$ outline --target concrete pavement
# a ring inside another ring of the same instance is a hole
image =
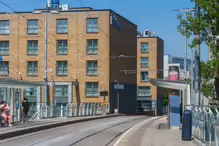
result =
[[[174,130],[164,129],[159,129],[159,125],[162,123],[166,123],[167,121],[167,117],[161,117],[163,118],[153,119],[152,119],[141,124],[137,125],[130,131],[121,137],[124,137],[118,141],[114,146],[194,146],[196,145],[192,142],[194,141],[182,141],[181,138],[181,131],[178,129]]]
[[[123,133],[130,128],[136,124],[145,120],[149,118],[150,117],[144,116],[117,116],[119,117],[114,117],[103,119],[90,121],[79,123],[74,124],[46,130],[29,134],[3,140],[0,141],[0,146],[15,146],[13,145],[20,146],[75,146],[112,146],[115,142],[121,135]]]
[[[34,121],[30,121],[27,123],[17,123],[13,124],[13,127],[8,127],[0,128],[0,140],[7,138],[8,138],[21,135],[39,131],[56,127],[58,127],[71,124],[88,121],[100,119],[113,117],[117,116],[121,116],[118,114],[111,114],[113,115],[108,115],[90,116],[76,117],[68,118],[62,117],[64,118],[57,118],[45,119]]]

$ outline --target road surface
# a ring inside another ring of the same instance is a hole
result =
[[[113,146],[113,145],[120,136],[127,130],[138,123],[139,123],[149,118],[145,116],[119,116],[121,117],[116,117],[97,120],[87,122],[79,123],[61,127],[51,129],[34,133],[29,134],[8,139],[7,139],[0,141],[0,146]]]

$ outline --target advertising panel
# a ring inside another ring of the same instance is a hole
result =
[[[179,74],[180,66],[179,64],[169,64],[169,80],[175,81],[179,80],[179,76],[180,72]],[[175,96],[173,95],[179,95],[179,91],[174,89],[170,89],[169,91],[169,95]]]

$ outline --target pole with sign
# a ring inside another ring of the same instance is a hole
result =
[[[103,103],[104,107],[106,104],[106,96],[108,96],[108,90],[107,92],[105,88],[103,89],[105,90],[100,92],[100,96],[102,96],[104,97],[103,100],[104,98]],[[106,112],[106,108],[104,108],[104,115]]]
[[[116,85],[115,83],[114,85],[114,89],[117,89],[118,90],[117,95],[117,113],[119,113],[120,97],[119,89],[120,90],[124,90],[124,84],[120,84],[118,80]],[[116,111],[115,110],[115,112],[116,112]]]

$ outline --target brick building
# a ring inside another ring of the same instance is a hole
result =
[[[127,104],[121,107],[121,112],[134,112],[136,108],[136,94],[136,74],[125,75],[119,71],[126,69],[131,70],[136,70],[137,57],[131,59],[119,57],[120,55],[137,56],[136,48],[137,40],[136,36],[137,26],[128,20],[111,10],[95,10],[91,8],[70,8],[66,11],[59,10],[58,13],[49,12],[46,10],[40,10],[32,12],[0,13],[0,55],[3,56],[3,60],[0,64],[0,76],[39,82],[44,82],[45,64],[45,34],[46,28],[45,21],[47,16],[48,30],[48,68],[49,100],[50,103],[58,103],[79,102],[103,102],[103,97],[100,97],[99,92],[105,89],[110,93],[106,98],[107,102],[111,102],[112,111],[117,105],[116,95],[117,91],[113,88],[114,81],[116,80],[125,85],[125,89],[120,92],[120,104]],[[44,102],[44,88],[25,90],[23,93],[33,105],[37,102]]]
[[[138,108],[146,110],[150,110],[154,108],[155,107],[157,107],[156,111],[158,115],[159,114],[161,113],[163,101],[163,93],[164,95],[163,89],[155,86],[149,83],[148,79],[150,78],[157,79],[163,79],[163,66],[164,46],[164,41],[158,37],[149,35],[150,36],[143,36],[137,37],[137,47],[138,61],[137,66],[138,70],[137,79],[138,90],[137,94]]]

